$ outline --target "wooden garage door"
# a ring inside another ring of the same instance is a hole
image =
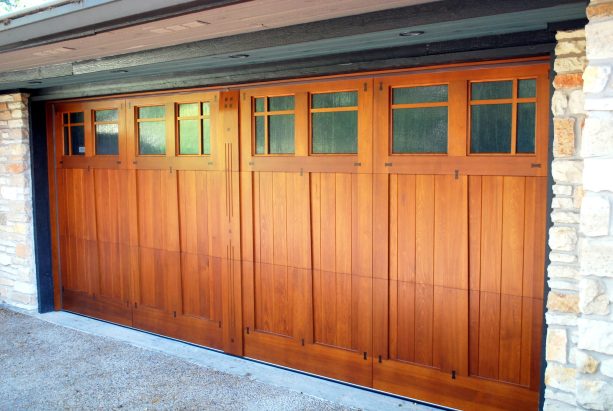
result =
[[[128,325],[242,355],[386,391],[465,409],[535,409],[539,391],[546,211],[548,64],[528,60],[318,81],[291,82],[274,86],[245,86],[236,91],[137,96],[121,99],[51,104],[49,112],[53,211],[57,211],[55,271],[62,290],[61,308]]]

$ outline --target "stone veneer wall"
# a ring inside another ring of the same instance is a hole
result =
[[[547,366],[545,380],[545,410],[587,409],[592,410],[613,410],[613,317],[609,301],[613,298],[613,233],[610,204],[613,200],[613,80],[611,74],[613,67],[613,0],[591,1],[587,11],[589,23],[584,30],[557,33],[557,39],[554,86],[556,90],[552,99],[552,109],[554,116],[554,157],[552,172],[555,183],[552,216],[553,226],[550,230],[551,263],[548,269],[548,280],[551,291],[548,296],[546,320],[548,325],[546,354]]]
[[[37,305],[37,292],[33,251],[32,194],[29,142],[28,98],[26,94],[0,94],[0,303],[6,303],[26,309],[35,309]]]

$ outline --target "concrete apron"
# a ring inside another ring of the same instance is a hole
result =
[[[387,409],[423,411],[448,408],[420,403],[351,385],[256,361],[233,356],[199,346],[79,315],[61,311],[42,314],[19,310],[15,310],[53,324],[83,332],[91,335],[104,337],[124,342],[133,346],[170,355],[200,366],[238,376],[247,376],[251,379],[264,383],[298,392],[344,406],[367,410],[382,410]]]

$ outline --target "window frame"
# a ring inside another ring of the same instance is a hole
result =
[[[252,148],[252,156],[257,157],[266,157],[273,156],[294,157],[296,153],[296,96],[290,93],[288,94],[260,94],[251,96],[251,105],[250,109],[252,118],[251,128]],[[272,116],[276,116],[277,115],[294,115],[294,153],[270,153],[269,119]],[[282,97],[288,97],[290,96],[294,98],[294,110],[269,111],[269,98]],[[257,136],[256,117],[260,117],[264,118],[264,153],[257,153]],[[260,112],[256,112],[256,100],[263,97],[264,101],[264,111]]]
[[[208,100],[204,100],[198,101],[197,100],[190,102],[175,102],[175,151],[177,157],[210,157],[212,153],[204,153],[203,146],[203,127],[202,123],[205,119],[209,120],[210,135],[209,136],[209,147],[211,147],[211,143],[213,139],[212,120],[213,114],[211,110],[212,102]],[[180,126],[180,121],[185,120],[198,120],[199,154],[182,154],[180,148],[181,139]],[[180,116],[180,106],[185,104],[197,104],[198,106],[199,114],[194,116]],[[202,106],[204,104],[209,104],[209,114],[205,116]]]

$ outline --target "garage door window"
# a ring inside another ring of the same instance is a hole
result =
[[[181,155],[210,155],[210,141],[211,137],[210,116],[210,102],[203,102],[201,103],[196,103],[178,104],[177,116],[178,128],[178,153]]]
[[[84,113],[82,112],[63,113],[63,126],[64,148],[64,155],[68,155],[81,156],[85,155],[85,140],[84,117]]]
[[[284,155],[294,154],[295,150],[295,100],[294,96],[277,96],[273,97],[259,97],[254,99],[253,109],[253,113],[255,136],[255,155],[279,154]]]
[[[311,95],[311,122],[312,154],[356,154],[358,138],[358,93],[354,91],[315,94]]]
[[[118,116],[118,112],[116,109],[100,110],[94,112],[95,138],[95,155],[119,155],[119,146],[118,141],[119,135]]]
[[[165,155],[166,151],[166,135],[165,110],[165,106],[151,106],[149,107],[142,107],[138,108],[138,115],[137,119],[138,127],[138,153],[141,155]]]

